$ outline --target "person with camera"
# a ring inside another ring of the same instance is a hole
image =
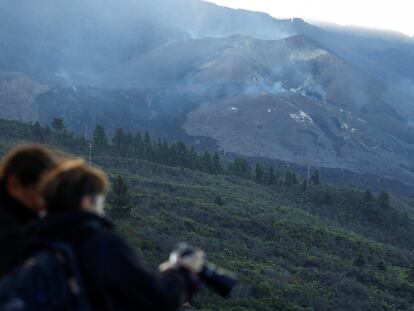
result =
[[[71,247],[77,260],[89,300],[93,310],[105,311],[114,310],[118,311],[125,310],[178,310],[185,302],[189,301],[197,290],[199,281],[198,275],[204,265],[204,254],[200,249],[184,255],[175,252],[169,261],[161,265],[160,272],[154,273],[147,270],[140,261],[131,246],[120,236],[115,232],[113,224],[103,216],[103,206],[108,187],[107,178],[102,171],[87,167],[81,160],[74,160],[63,163],[49,173],[44,179],[41,186],[44,202],[49,213],[29,229],[27,233],[26,253],[30,254],[45,241],[65,243]]]
[[[19,259],[23,250],[24,232],[27,225],[38,217],[38,213],[44,208],[41,203],[39,192],[37,187],[42,175],[53,168],[57,164],[56,156],[49,150],[40,146],[34,145],[30,146],[18,147],[9,152],[2,161],[0,172],[0,247],[1,251],[0,260],[0,277],[4,276],[19,264]]]

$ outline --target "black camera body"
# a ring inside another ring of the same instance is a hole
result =
[[[229,297],[233,289],[237,283],[237,279],[234,273],[218,267],[212,263],[206,261],[198,275],[201,281],[218,294],[224,297]],[[177,247],[175,251],[181,257],[189,256],[195,253],[196,251],[195,249],[184,243],[180,243]]]
[[[221,268],[219,268],[212,263],[206,262],[203,267],[199,275],[200,279],[209,287],[216,291],[220,295],[224,297],[229,297],[233,289],[237,283],[237,280],[234,274]]]

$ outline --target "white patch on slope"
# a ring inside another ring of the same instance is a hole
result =
[[[357,118],[358,121],[359,119],[359,121],[364,123],[367,124],[367,121],[364,120],[360,118]]]
[[[296,50],[291,53],[289,57],[290,60],[303,60],[305,61],[314,60],[321,56],[329,54],[327,51],[321,49],[317,49],[315,50],[311,50],[305,51],[307,50],[302,51],[300,50]]]
[[[299,111],[299,113],[292,113],[291,112],[290,117],[298,123],[305,124],[313,124],[313,120],[312,119],[308,114],[303,111]]]
[[[307,74],[304,78],[304,79],[301,85],[300,85],[296,88],[291,88],[290,91],[298,94],[304,97],[315,97],[311,95],[313,94],[318,94],[320,98],[323,102],[326,102],[326,99],[327,95],[325,90],[322,85],[317,82],[311,74]]]
[[[349,125],[346,123],[341,123],[341,128],[345,130],[348,130],[349,129]]]

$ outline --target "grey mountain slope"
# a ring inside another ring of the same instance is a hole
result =
[[[8,71],[19,71],[49,81],[54,81],[55,76],[65,78],[67,83],[80,84],[94,84],[94,80],[101,71],[116,64],[122,63],[144,52],[176,41],[207,36],[226,36],[236,33],[244,33],[262,38],[281,38],[294,34],[290,28],[290,23],[283,21],[277,21],[265,14],[258,14],[246,11],[235,11],[197,0],[121,0],[92,0],[88,1],[40,0],[34,2],[30,0],[5,0],[0,2],[0,19],[2,23],[0,30],[0,46],[3,52],[0,58],[0,69]],[[248,25],[245,21],[251,21]]]
[[[101,72],[124,63],[150,50],[179,41],[197,38],[214,37],[226,37],[237,34],[242,34],[260,39],[276,40],[299,34],[303,34],[318,42],[356,67],[377,78],[393,84],[401,92],[414,96],[414,40],[410,40],[406,37],[378,32],[367,33],[349,30],[345,31],[330,27],[323,28],[313,26],[299,19],[287,20],[277,20],[266,14],[226,8],[202,1],[194,0],[123,0],[87,1],[39,0],[35,2],[28,0],[5,0],[0,2],[0,19],[3,25],[0,29],[0,46],[3,52],[0,58],[0,69],[8,71],[18,71],[53,83],[57,81],[72,84],[97,85]]]
[[[185,39],[209,37],[225,37],[236,34],[242,34],[260,39],[272,40],[285,38],[295,34],[304,34],[330,49],[354,65],[373,74],[401,79],[414,79],[413,54],[414,41],[402,36],[388,35],[380,32],[368,34],[350,30],[343,31],[331,27],[324,29],[313,26],[299,19],[287,20],[277,20],[266,14],[226,8],[202,1],[194,0],[121,0],[87,1],[39,0],[35,2],[28,0],[3,0],[0,4],[0,17],[4,25],[0,29],[1,42],[5,45],[0,64],[9,70],[37,74],[42,68],[71,75],[84,76],[85,82],[91,82],[93,75],[87,80],[88,75],[114,63],[121,62],[156,47]],[[8,52],[10,45],[13,51]],[[34,58],[36,62],[28,61]]]
[[[109,74],[112,78],[121,72],[131,87],[174,86],[174,90],[198,92],[190,109],[181,113],[192,112],[177,119],[175,124],[170,123],[170,130],[182,124],[184,129],[189,136],[212,138],[216,140],[222,149],[247,155],[282,159],[304,165],[308,164],[376,173],[410,182],[413,174],[413,129],[403,124],[401,114],[394,110],[382,88],[382,84],[364,75],[340,58],[305,36],[299,35],[276,41],[260,40],[240,35],[227,38],[209,38],[180,42],[154,50],[142,57],[132,60],[130,65]],[[99,119],[94,121],[109,124],[127,124],[128,115],[139,119],[137,114],[123,107],[120,111],[130,111],[123,119],[125,123],[115,116],[108,120]],[[174,100],[174,91],[169,96],[174,102],[175,112],[179,115],[180,99]],[[152,114],[167,116],[166,111],[154,105]],[[46,112],[53,111],[47,99],[41,96]],[[77,117],[67,110],[63,114],[68,121]],[[82,105],[77,104],[78,109],[82,109]],[[138,101],[137,96],[131,102]]]
[[[328,110],[319,103],[302,96],[290,93],[283,93],[278,95],[241,96],[222,100],[213,104],[205,103],[198,109],[189,114],[184,128],[190,135],[205,136],[216,139],[221,148],[234,153],[271,158],[276,158],[304,165],[310,165],[342,168],[358,172],[366,172],[394,178],[398,175],[399,180],[412,183],[413,167],[412,156],[414,152],[413,146],[406,143],[378,127],[372,125],[365,115],[342,110]]]
[[[0,72],[0,111],[2,111],[2,117],[9,119],[20,119],[24,121],[36,121],[39,117],[39,107],[36,101],[37,94],[38,95],[45,92],[49,89],[47,86],[39,83],[28,78],[22,74],[13,72]]]
[[[0,106],[5,107],[0,116],[48,123],[55,116],[65,117],[70,128],[81,131],[98,123],[104,124],[111,132],[118,126],[134,131],[148,129],[162,136],[184,139],[194,143],[201,139],[190,135],[206,136],[208,142],[212,137],[224,148],[250,155],[287,159],[303,164],[309,163],[381,174],[413,183],[414,104],[414,42],[405,37],[378,33],[365,33],[313,26],[299,19],[277,20],[266,14],[225,8],[198,0],[75,0],[71,1],[59,0],[2,0],[0,4],[0,71],[5,73],[0,76]],[[281,114],[268,112],[267,103],[272,104],[271,111],[279,107]],[[233,108],[242,109],[238,115]]]
[[[316,97],[323,101],[345,108],[365,109],[371,112],[386,112],[398,118],[403,118],[404,110],[393,110],[392,105],[386,101],[391,98],[384,84],[363,74],[345,61],[317,43],[303,35],[297,35],[281,40],[261,40],[241,35],[236,35],[226,38],[211,38],[192,40],[176,43],[169,46],[156,49],[108,73],[107,86],[114,85],[111,80],[115,78],[120,82],[118,87],[125,86],[132,88],[137,87],[151,87],[176,85],[185,89],[203,91],[212,89],[216,87],[230,85],[237,85],[240,92],[277,92],[283,90],[293,91],[306,96]]]

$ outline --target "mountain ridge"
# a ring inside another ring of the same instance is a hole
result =
[[[112,134],[118,126],[133,131],[147,129],[159,135],[187,141],[195,145],[206,145],[252,156],[265,156],[306,165],[323,165],[373,174],[376,170],[385,176],[413,183],[414,107],[414,63],[410,60],[414,52],[414,44],[382,33],[367,35],[348,30],[340,31],[314,26],[300,19],[278,20],[266,14],[225,8],[205,2],[192,0],[124,1],[105,0],[105,5],[96,0],[86,3],[76,0],[70,4],[60,1],[40,0],[32,11],[32,2],[25,0],[18,2],[7,0],[0,3],[0,14],[5,26],[0,29],[0,47],[4,52],[0,57],[0,72],[18,72],[28,83],[15,84],[15,93],[28,94],[18,97],[0,87],[0,99],[8,108],[0,116],[48,123],[55,117],[63,117],[71,129],[81,132],[100,123],[107,126]],[[237,119],[237,108],[250,112],[243,118]],[[0,83],[6,84],[11,80],[2,75]],[[227,140],[232,136],[246,140]]]

